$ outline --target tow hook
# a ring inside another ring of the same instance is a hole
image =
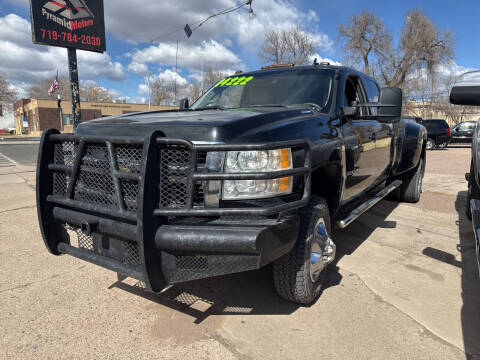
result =
[[[326,267],[329,264],[335,259],[336,251],[336,246],[330,237],[328,233],[323,219],[320,219],[316,226],[314,233],[313,240],[312,238],[311,253],[310,276],[312,281],[315,282],[318,278],[320,274]]]

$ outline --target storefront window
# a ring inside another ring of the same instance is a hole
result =
[[[63,119],[63,125],[72,125],[73,123],[73,115],[71,114],[64,114],[62,115]]]

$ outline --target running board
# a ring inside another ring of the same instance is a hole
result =
[[[403,184],[401,180],[395,180],[383,189],[353,210],[343,219],[336,222],[334,226],[338,229],[344,229],[365,212],[367,211],[376,204],[384,198],[391,192]]]

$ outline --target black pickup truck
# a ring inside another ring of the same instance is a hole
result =
[[[273,279],[280,296],[298,303],[313,303],[320,293],[328,264],[334,260],[336,247],[331,237],[331,227],[344,228],[387,195],[400,201],[417,202],[420,197],[425,164],[426,130],[421,124],[400,120],[402,91],[395,88],[379,88],[374,79],[347,67],[314,64],[310,66],[273,68],[235,75],[220,81],[191,106],[182,100],[180,110],[138,113],[89,121],[81,124],[73,135],[60,134],[57,130],[45,131],[41,140],[37,174],[37,198],[39,222],[46,247],[55,255],[68,254],[143,281],[151,291],[158,292],[170,284],[208,277],[257,269],[273,262]]]

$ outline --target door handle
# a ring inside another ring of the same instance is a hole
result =
[[[376,133],[375,132],[371,134],[369,138],[374,142],[376,141],[377,137]]]

